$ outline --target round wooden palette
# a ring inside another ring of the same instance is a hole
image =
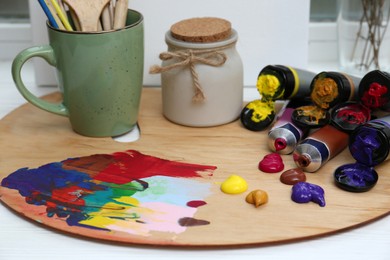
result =
[[[162,117],[161,104],[161,93],[159,89],[144,88],[142,98],[139,122],[141,133],[140,139],[131,143],[120,143],[108,138],[90,138],[81,136],[73,132],[66,118],[51,114],[26,104],[15,110],[0,121],[0,143],[2,148],[0,152],[0,180],[23,167],[35,168],[48,163],[61,161],[68,158],[80,157],[95,154],[109,154],[129,150],[136,150],[144,154],[173,161],[213,166],[217,167],[212,176],[201,178],[203,182],[209,184],[210,192],[204,199],[207,204],[197,209],[194,218],[208,220],[208,225],[186,227],[181,233],[155,231],[142,236],[131,232],[93,229],[79,226],[70,226],[60,217],[47,217],[45,206],[29,205],[17,190],[0,187],[0,199],[12,209],[29,218],[50,227],[82,236],[128,243],[180,246],[215,246],[260,245],[289,242],[321,236],[357,227],[387,215],[390,210],[390,175],[385,173],[386,162],[376,168],[379,175],[379,182],[370,192],[360,193],[351,193],[338,189],[333,182],[333,172],[340,165],[354,161],[347,149],[326,164],[317,173],[307,173],[307,181],[322,186],[325,191],[326,207],[321,207],[314,203],[298,204],[291,200],[291,187],[280,182],[280,173],[272,174],[263,173],[258,170],[258,163],[269,151],[267,144],[267,131],[253,132],[244,129],[239,120],[223,126],[204,128],[192,128],[174,124]],[[239,175],[248,181],[249,188],[247,192],[236,195],[228,195],[220,192],[220,184],[232,174]],[[269,194],[269,203],[257,208],[245,202],[246,193],[260,188]],[[291,155],[282,155],[286,169],[296,168]],[[45,100],[59,101],[61,96],[57,93],[46,96]]]

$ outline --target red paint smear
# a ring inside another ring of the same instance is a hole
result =
[[[195,200],[187,202],[187,204],[186,205],[190,207],[196,208],[207,204],[205,201],[199,200]]]
[[[72,205],[77,206],[83,206],[85,205],[85,201],[83,199],[79,199],[81,196],[92,192],[83,189],[78,186],[68,186],[70,187],[66,187],[59,189],[53,189],[51,197],[52,201],[54,201],[58,204],[60,204],[64,205],[70,202],[71,202]]]
[[[134,150],[129,150],[125,152],[118,152],[111,155],[110,162],[97,172],[94,168],[94,179],[100,181],[121,184],[127,183],[137,179],[141,179],[156,176],[182,177],[184,178],[197,177],[201,177],[200,173],[202,172],[215,170],[218,167],[172,161],[143,154]],[[76,159],[69,159],[72,160],[80,160],[84,158],[78,158]],[[90,163],[91,167],[97,163]],[[89,156],[88,160],[92,159]]]
[[[281,156],[277,153],[273,153],[266,155],[259,163],[259,170],[260,170],[267,173],[274,173],[282,171],[284,168],[283,160],[282,160]]]

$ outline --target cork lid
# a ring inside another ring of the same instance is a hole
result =
[[[173,37],[176,39],[188,42],[192,42],[205,43],[215,42],[223,40],[227,38],[231,35],[231,23],[224,19],[212,17],[204,17],[202,18],[193,18],[180,21],[172,25],[170,30]]]

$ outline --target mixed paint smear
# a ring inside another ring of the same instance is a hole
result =
[[[17,190],[25,199],[27,203],[39,206],[45,206],[47,217],[64,219],[68,225],[110,231],[117,231],[144,236],[149,236],[152,231],[178,233],[184,232],[188,226],[201,225],[208,225],[209,221],[194,218],[197,208],[206,204],[204,200],[210,193],[210,184],[201,179],[205,176],[212,176],[215,166],[198,165],[167,160],[143,154],[134,150],[109,154],[99,154],[50,163],[34,169],[24,168],[18,170],[2,180],[1,186]]]

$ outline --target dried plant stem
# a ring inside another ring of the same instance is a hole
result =
[[[369,69],[373,64],[376,69],[380,69],[379,57],[381,45],[387,29],[390,16],[390,10],[387,11],[387,15],[388,16],[384,17],[384,8],[385,0],[361,0],[363,11],[362,16],[359,22],[359,27],[353,49],[352,53],[351,60],[353,60],[356,54],[358,45],[362,41],[364,41],[364,45],[360,61],[357,65],[360,69]],[[367,27],[367,31],[364,36],[365,27]]]

